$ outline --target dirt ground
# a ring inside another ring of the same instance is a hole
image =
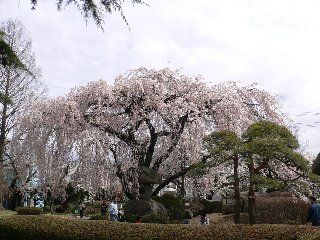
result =
[[[207,214],[207,216],[209,219],[209,224],[234,224],[233,215],[224,215],[220,213],[213,213],[211,214]],[[200,216],[196,216],[198,217],[193,217],[191,220],[191,224],[198,224]]]
[[[234,224],[233,219],[233,215],[223,215],[220,213],[213,213],[211,214],[207,214],[207,216],[209,219],[209,223],[212,224]],[[79,216],[76,216],[72,214],[58,215],[53,215],[49,214],[47,215],[55,216],[63,218],[73,219],[82,220],[87,220],[90,218],[86,216],[81,219]],[[191,224],[198,224],[200,216],[196,216],[191,219]]]

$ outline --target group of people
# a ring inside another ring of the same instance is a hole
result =
[[[124,222],[125,220],[123,215],[124,214],[119,211],[118,204],[118,200],[116,196],[112,197],[111,202],[108,207],[106,200],[103,200],[102,204],[101,205],[100,212],[102,216],[106,216],[107,212],[109,212],[110,221],[115,222]],[[209,224],[209,220],[206,216],[206,214],[202,213],[199,220],[199,224]],[[82,203],[79,206],[79,210],[80,218],[83,218],[85,209],[85,205],[86,204]],[[191,222],[191,214],[187,214],[185,218],[182,222],[184,224],[190,224]],[[142,221],[141,217],[137,215],[135,222],[136,223],[141,223]]]
[[[123,214],[122,215],[118,208],[117,197],[112,197],[111,202],[108,207],[106,200],[103,200],[102,204],[101,205],[100,212],[102,216],[105,216],[109,210],[110,217],[110,221],[124,221]],[[79,204],[79,212],[80,218],[83,218],[86,207],[84,203],[83,202]]]
[[[110,217],[110,221],[117,222],[115,221],[123,222],[124,220],[123,214],[120,212],[118,208],[117,197],[113,196],[115,197],[112,197],[111,202],[108,208]],[[101,208],[101,213],[102,215],[106,215],[107,210],[107,206],[105,201],[104,201]]]
[[[103,200],[100,211],[101,215],[105,216],[109,209],[110,221],[116,222],[117,221],[121,222],[125,221],[122,213],[119,211],[118,206],[117,197],[113,196],[115,197],[112,197],[111,202],[108,207],[106,200]],[[316,197],[310,195],[309,199],[311,203],[310,207],[309,208],[307,220],[312,223],[312,226],[320,226],[320,205],[317,201]],[[209,224],[209,219],[207,218],[205,213],[201,213],[200,216],[199,220],[199,224],[205,224],[205,225]],[[84,214],[85,207],[85,203],[81,203],[79,208],[80,218],[82,218]],[[190,224],[191,222],[191,215],[187,214],[185,218],[182,222],[184,224]],[[137,217],[136,222],[137,223],[141,223],[141,217]]]
[[[119,209],[118,206],[118,200],[116,196],[112,197],[110,205],[108,207],[106,200],[103,200],[100,211],[101,213],[101,215],[105,216],[109,210],[110,220],[110,221],[114,221],[123,222],[125,221],[123,214]]]
[[[199,221],[198,219],[198,224],[205,225],[209,225],[209,219],[206,215],[205,213],[201,213],[200,216]],[[190,213],[186,213],[186,215],[183,221],[182,220],[182,224],[191,224],[191,220],[192,218]]]
[[[109,209],[110,218],[110,221],[125,221],[123,217],[123,214],[120,213],[118,209],[117,198],[115,197],[113,197],[111,202],[108,208],[107,205],[105,201],[103,201],[101,208],[101,214],[106,216],[107,208]],[[201,213],[203,214],[200,214],[199,224],[209,225],[209,218],[207,218],[205,213]],[[191,222],[191,214],[187,214],[185,219],[184,219],[182,223],[186,224],[190,224]],[[136,223],[141,223],[142,221],[141,217],[139,216],[137,216],[135,222]]]
[[[108,209],[109,209],[110,219],[110,221],[117,222],[115,221],[121,222],[125,222],[125,219],[122,212],[119,211],[117,201],[117,197],[113,197]],[[101,207],[101,214],[106,214],[106,209],[107,209],[105,201],[102,205],[104,207]],[[141,223],[142,221],[141,217],[139,216],[137,216],[135,222],[136,223]]]

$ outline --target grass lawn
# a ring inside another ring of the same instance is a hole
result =
[[[1,211],[0,212],[0,219],[3,219],[7,217],[12,216],[17,214],[17,212],[9,210],[3,210]]]

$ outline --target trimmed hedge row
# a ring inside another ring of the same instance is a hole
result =
[[[208,214],[213,213],[221,213],[223,210],[223,202],[221,201],[209,201],[205,199],[201,199],[203,200],[200,200],[200,202],[204,207],[203,211]]]
[[[41,208],[29,207],[18,207],[14,210],[20,215],[40,215],[42,213],[42,209]]]
[[[310,204],[300,199],[292,197],[257,197],[256,200],[256,206],[257,214],[256,218],[258,223],[281,224],[285,224],[289,223],[294,224],[294,223],[298,224],[302,224],[306,223],[309,206]]]
[[[275,225],[193,225],[173,224],[169,225],[145,224],[117,223],[106,221],[98,221],[72,220],[41,215],[43,216],[13,216],[4,220],[0,220],[0,239],[8,240],[13,239],[37,240],[54,239],[64,240],[65,239],[71,240],[75,239],[80,240],[93,240],[97,239],[102,240],[122,240],[126,239],[135,240],[147,240],[151,239],[155,240],[172,239],[180,240],[189,239],[197,240],[206,239],[232,240],[243,239],[243,240],[256,239],[310,240],[319,239],[320,235],[320,229],[309,226]]]

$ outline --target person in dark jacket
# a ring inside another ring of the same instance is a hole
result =
[[[79,208],[80,218],[83,218],[85,209],[86,207],[83,201],[81,204],[80,202]]]
[[[313,227],[314,226],[320,226],[320,205],[317,201],[316,197],[312,196],[310,196],[309,199],[311,203],[310,208],[309,206],[308,218],[308,222],[311,221]]]
[[[100,210],[101,215],[104,216],[105,216],[107,212],[108,206],[106,202],[106,200],[103,200]]]

